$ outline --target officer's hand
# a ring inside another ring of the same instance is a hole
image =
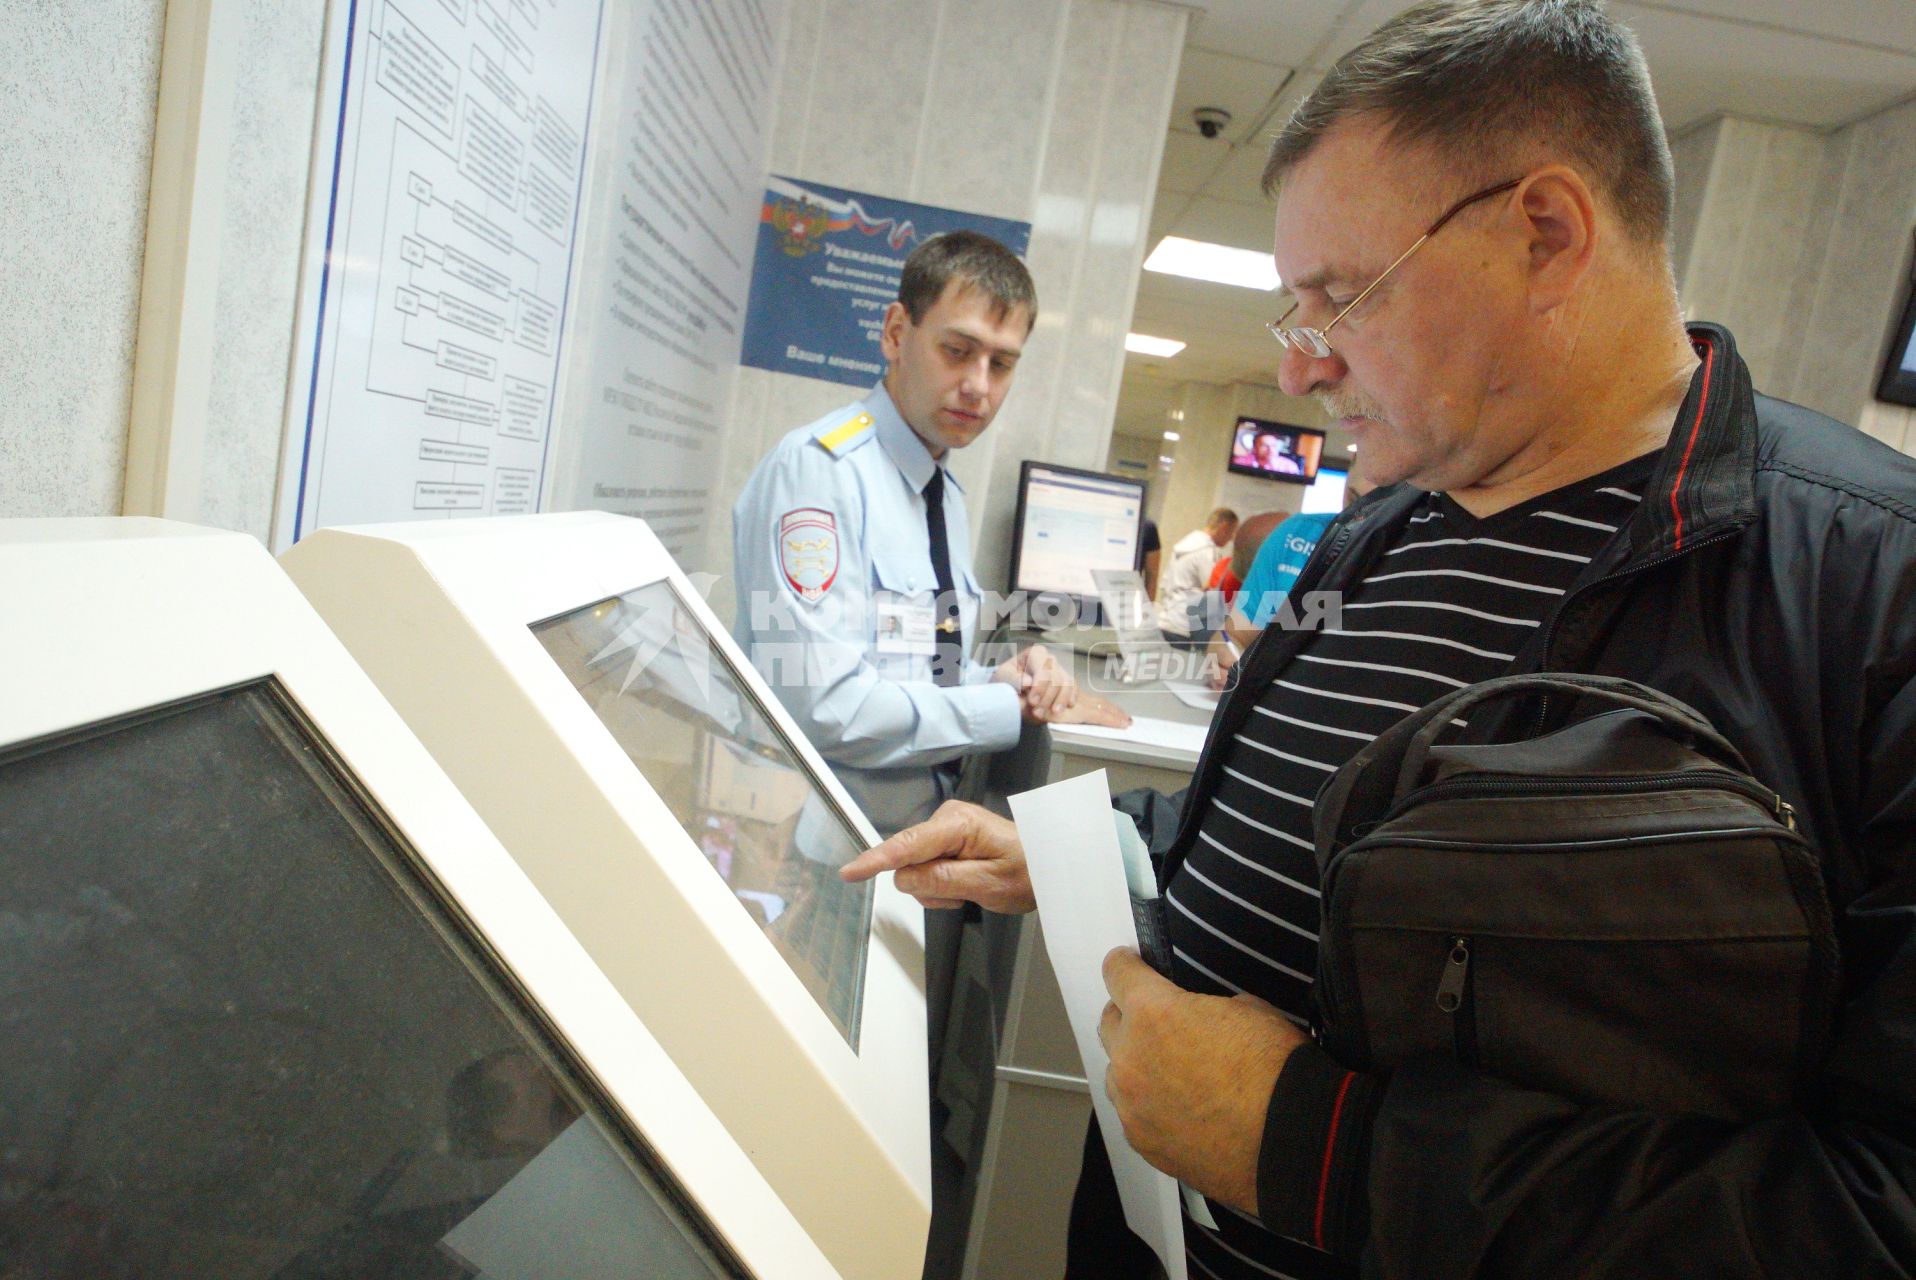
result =
[[[1206,680],[1208,687],[1215,691],[1223,691],[1230,682],[1230,674],[1238,659],[1238,651],[1225,632],[1221,630],[1208,644],[1206,652]]]
[[[1022,718],[1034,723],[1054,722],[1078,697],[1077,685],[1069,670],[1046,646],[1034,645],[1023,650],[998,668],[996,678],[1011,684],[1020,692]]]
[[[1256,1174],[1265,1121],[1275,1083],[1289,1055],[1308,1038],[1271,1006],[1251,996],[1217,997],[1188,993],[1165,979],[1128,948],[1108,953],[1102,971],[1111,998],[1100,1021],[1099,1038],[1111,1059],[1104,1086],[1118,1112],[1126,1139],[1148,1162],[1211,1197],[1253,1214],[1257,1212]]]
[[[1099,695],[1081,691],[1074,704],[1068,709],[1058,714],[1052,723],[1059,724],[1088,724],[1116,728],[1128,728],[1132,722],[1131,715],[1111,701]]]
[[[928,908],[953,908],[969,901],[999,913],[1027,913],[1036,908],[1021,844],[1014,823],[981,807],[958,801],[946,801],[929,820],[896,834],[840,868],[839,875],[849,883],[867,880],[886,870],[895,872],[894,884]]]

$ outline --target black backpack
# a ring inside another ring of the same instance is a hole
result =
[[[1819,864],[1783,799],[1751,777],[1740,753],[1688,705],[1625,679],[1546,673],[1489,680],[1435,701],[1377,738],[1334,775],[1317,798],[1313,821],[1323,905],[1315,998],[1322,1044],[1350,1068],[1387,1069],[1431,1055],[1452,1057],[1516,1084],[1588,1101],[1745,1120],[1784,1107],[1822,1061],[1833,1033],[1838,995],[1838,954]],[[1618,707],[1526,741],[1439,746],[1452,722],[1491,701],[1522,694]]]

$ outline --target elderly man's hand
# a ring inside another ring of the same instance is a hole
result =
[[[1113,1001],[1104,1010],[1098,1033],[1110,1059],[1105,1090],[1117,1108],[1127,1140],[1148,1162],[1209,1196],[1253,1215],[1257,1213],[1257,1166],[1267,1109],[1275,1082],[1291,1052],[1308,1037],[1267,1003],[1245,995],[1224,998],[1188,993],[1159,975],[1132,950],[1118,948],[1106,957],[1102,972]]]
[[[969,900],[998,913],[1024,913],[1036,909],[1021,843],[1013,823],[979,806],[957,801],[946,801],[927,821],[899,832],[840,868],[840,877],[849,882],[865,881],[886,870],[893,871],[895,886],[929,908],[954,908]]]

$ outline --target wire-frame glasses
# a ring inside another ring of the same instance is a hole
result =
[[[1303,326],[1286,327],[1285,323],[1301,304],[1296,301],[1280,318],[1267,323],[1266,327],[1281,344],[1315,358],[1327,358],[1333,351],[1326,337],[1336,324],[1363,303],[1389,276],[1392,272],[1464,209],[1476,203],[1515,188],[1523,181],[1519,178],[1506,181],[1473,194],[1456,203],[1445,212],[1368,286],[1321,329]]]

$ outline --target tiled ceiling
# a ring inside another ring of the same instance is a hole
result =
[[[1916,93],[1916,0],[1615,0],[1610,10],[1636,31],[1645,48],[1667,128],[1674,134],[1725,113],[1826,131],[1869,116]],[[1374,28],[1409,5],[1406,0],[1197,0],[1176,90],[1151,227],[1150,244],[1168,233],[1268,252],[1271,210],[1258,189],[1265,140],[1328,66]],[[1160,434],[1177,385],[1185,381],[1270,383],[1276,348],[1261,327],[1282,306],[1281,295],[1145,273],[1138,293],[1133,330],[1186,341],[1187,348],[1172,359],[1128,356],[1116,427],[1120,434],[1154,437]],[[1197,106],[1224,107],[1233,117],[1219,138],[1203,139],[1190,115]]]

